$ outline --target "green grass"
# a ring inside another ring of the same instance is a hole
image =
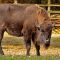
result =
[[[60,60],[60,57],[58,56],[29,56],[31,57],[23,56],[0,56],[0,60]]]

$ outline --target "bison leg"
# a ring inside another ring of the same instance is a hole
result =
[[[34,45],[35,45],[36,51],[37,56],[40,56],[40,50],[39,52],[40,48],[40,45],[37,43],[39,42],[33,41]]]
[[[38,35],[37,32],[32,34],[32,39],[33,43],[35,46],[37,55],[40,56],[40,42],[41,41],[37,40]]]
[[[30,55],[30,51],[31,45],[31,40],[25,40],[27,52],[26,53],[27,57],[28,56]]]
[[[36,52],[39,57],[40,55],[40,50],[39,52],[40,48],[40,44],[39,46],[37,41],[35,45],[36,49]]]
[[[3,55],[4,55],[1,44],[3,36],[4,31],[0,31],[0,54]]]
[[[24,31],[22,29],[23,37],[24,35],[24,40],[26,45],[26,49],[27,49],[26,55],[29,56],[30,54],[31,42],[31,36],[30,32],[26,31],[28,30]]]
[[[34,45],[35,45],[37,56],[40,56],[40,50],[39,52],[40,48],[40,42],[38,41],[36,41],[36,34],[34,32],[32,35],[32,40]]]

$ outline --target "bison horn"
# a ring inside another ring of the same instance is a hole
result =
[[[39,30],[40,30],[40,26],[38,25],[35,27]]]

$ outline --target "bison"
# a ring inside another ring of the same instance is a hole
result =
[[[16,4],[18,5],[14,4],[0,4],[0,54],[4,54],[1,46],[1,43],[5,30],[8,34],[13,35],[19,37],[23,36],[24,38],[25,43],[27,51],[27,53],[25,54],[30,55],[29,51],[30,53],[31,43],[31,39],[36,48],[37,55],[39,56],[40,54],[39,49],[40,51],[40,41],[43,41],[45,45],[46,49],[48,46],[49,48],[51,35],[52,29],[52,23],[50,19],[46,10],[41,7],[38,6],[40,5],[32,4],[28,4],[24,5],[22,4],[20,5]]]

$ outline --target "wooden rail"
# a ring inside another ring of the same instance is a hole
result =
[[[46,4],[39,4],[39,6],[46,7],[50,6],[51,7],[55,7],[53,6],[60,7],[60,5],[56,4],[48,4],[50,5]]]
[[[46,4],[39,4],[39,6],[43,7],[47,7],[49,9],[47,10],[49,15],[50,16],[52,21],[57,24],[54,25],[58,27],[59,25],[60,27],[60,21],[57,20],[60,20],[60,17],[51,17],[51,13],[54,14],[60,14],[60,11],[55,11],[57,10],[52,11],[51,8],[52,7],[60,7],[60,4],[51,4],[51,0],[48,0],[48,3]]]

